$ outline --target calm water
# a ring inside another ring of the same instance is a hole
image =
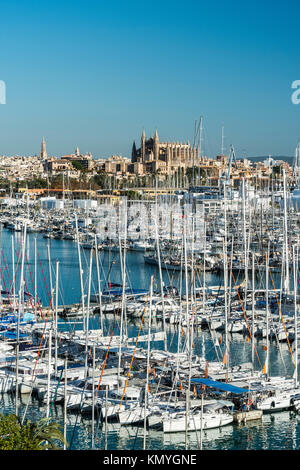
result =
[[[55,287],[55,262],[59,260],[59,304],[67,304],[81,301],[77,246],[73,241],[46,240],[39,234],[28,234],[24,272],[28,291],[33,293],[34,265],[34,240],[36,236],[38,253],[37,262],[38,294],[44,306],[49,305],[50,285],[48,250],[48,242],[50,245],[52,283]],[[300,434],[299,417],[288,411],[276,414],[263,416],[263,420],[245,425],[229,425],[220,429],[204,431],[203,449],[232,449],[236,450],[253,449],[300,449]],[[122,427],[116,423],[109,423],[107,430],[108,449],[140,449],[143,445],[143,429],[136,427]],[[155,287],[159,290],[158,269],[144,264],[143,255],[127,252],[127,283],[137,288],[149,288],[151,274],[155,276]],[[91,421],[78,414],[68,414],[68,439],[72,449],[91,449]],[[194,341],[196,354],[204,354],[208,360],[215,360],[223,357],[223,342],[217,346],[221,333],[216,333],[213,338],[207,331],[195,329]],[[159,449],[185,449],[185,434],[164,435],[162,431],[150,430],[147,433],[147,448],[152,450]],[[3,290],[9,289],[12,279],[11,232],[4,229],[1,232],[1,281]],[[122,283],[118,253],[101,253],[100,258],[102,289],[106,286],[108,274],[111,282]],[[283,374],[292,375],[292,365],[287,345],[281,344],[281,355],[274,342],[270,348],[271,375]],[[244,335],[237,334],[230,336],[230,364],[251,361],[251,344]],[[37,400],[30,400],[26,417],[30,419],[37,419],[45,416],[46,410]],[[0,411],[5,413],[14,412],[14,397],[8,394],[0,397]],[[168,348],[173,351],[177,351],[177,331],[169,325],[167,326]],[[89,256],[89,250],[81,250],[86,293]],[[96,448],[104,449],[104,426],[97,424]],[[63,408],[55,405],[50,413],[53,419],[63,424]],[[180,275],[171,277],[163,271],[165,285],[173,284],[180,289]],[[189,433],[189,449],[199,449],[199,433]],[[207,285],[219,285],[222,280],[217,275],[206,274]],[[128,336],[135,336],[139,327],[138,323],[128,321]],[[20,235],[14,234],[15,264],[18,257]],[[261,341],[257,341],[257,352],[263,365],[265,356]],[[97,291],[97,273],[94,259],[92,291]],[[99,318],[95,316],[90,319],[90,327],[95,328],[99,325]],[[20,410],[20,415],[24,411],[28,398],[22,395]],[[107,316],[104,323],[105,333],[110,326],[112,318]],[[162,327],[161,322],[155,322],[151,331],[160,331]],[[147,322],[140,333],[147,334]],[[16,277],[16,291],[19,285],[19,273]],[[66,323],[60,320],[60,327],[65,329]],[[69,327],[81,328],[80,322]],[[163,346],[159,343],[155,343],[155,349]],[[259,369],[259,364],[256,358],[255,368]],[[276,288],[280,280],[275,277]],[[257,279],[257,286],[264,279]]]

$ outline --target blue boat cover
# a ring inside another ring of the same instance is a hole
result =
[[[236,394],[240,394],[249,392],[249,389],[240,388],[230,384],[222,382],[216,381],[210,380],[212,379],[202,378],[195,378],[190,380],[193,383],[199,383],[205,385],[209,387],[213,387],[217,389],[229,392]]]
[[[125,291],[126,294],[139,295],[144,295],[148,293],[149,291],[150,290],[142,289],[135,289],[127,288]],[[122,294],[122,289],[113,289],[109,290],[105,290],[102,294],[104,296],[121,296]]]

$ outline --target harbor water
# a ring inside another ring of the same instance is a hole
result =
[[[36,237],[37,255],[37,293],[44,307],[50,304],[51,282],[54,288],[56,261],[59,261],[59,305],[67,305],[80,302],[81,294],[77,246],[75,242],[66,240],[47,240],[40,234],[28,233],[24,272],[28,292],[34,294],[34,243]],[[262,420],[239,425],[234,423],[217,429],[203,431],[203,450],[257,450],[300,449],[300,415],[287,411],[262,416]],[[112,450],[137,450],[143,448],[144,428],[136,426],[122,426],[118,423],[108,423],[107,428],[99,421],[96,425],[95,449],[104,449],[105,431],[107,435],[107,449]],[[149,289],[151,275],[154,275],[154,289],[159,291],[159,275],[158,268],[145,264],[143,254],[128,251],[126,255],[127,275],[127,285],[134,288]],[[67,438],[70,449],[91,449],[91,420],[76,412],[68,413]],[[8,290],[12,280],[12,235],[15,251],[15,264],[18,257],[19,245],[22,235],[1,229],[1,277],[2,291]],[[199,327],[194,330],[194,341],[195,353],[205,357],[209,361],[221,360],[222,356],[222,333],[217,332],[213,334]],[[110,283],[122,284],[122,279],[118,252],[99,251],[102,290]],[[147,431],[146,448],[150,450],[173,449],[185,449],[185,433],[165,434],[161,431],[151,429]],[[283,342],[279,349],[275,342],[270,343],[270,375],[292,375],[293,368],[288,346]],[[251,343],[246,335],[236,333],[229,336],[230,344],[229,356],[231,365],[251,361]],[[28,404],[26,417],[32,421],[45,417],[46,409],[36,398],[21,395],[19,411],[21,416]],[[6,414],[15,412],[14,395],[4,393],[0,399],[0,412]],[[177,347],[177,329],[172,325],[167,324],[167,335],[168,349],[175,352]],[[163,275],[165,285],[172,285],[180,289],[180,273],[171,274],[164,270]],[[87,288],[89,255],[90,251],[81,249],[85,293]],[[59,319],[59,329],[82,329],[82,320],[74,319],[70,322]],[[63,424],[63,407],[55,404],[51,409],[51,419]],[[128,337],[136,337],[140,325],[140,319],[133,321],[128,319]],[[190,450],[199,449],[199,432],[190,432],[188,436]],[[206,285],[222,285],[222,276],[206,273]],[[107,314],[104,318],[104,334],[108,333],[114,321],[113,316]],[[262,341],[256,340],[256,347],[262,365],[265,355]],[[97,270],[94,262],[91,291],[97,293]],[[99,315],[93,315],[89,321],[90,328],[98,328],[100,324]],[[152,323],[152,332],[162,331],[162,322],[157,320]],[[147,334],[147,320],[144,321],[141,334]],[[163,343],[155,343],[155,349],[163,348]],[[281,280],[274,275],[276,287]],[[19,284],[19,274],[16,278],[16,291]],[[259,370],[260,366],[256,358],[255,369]],[[49,271],[49,252],[51,267]],[[242,281],[237,275],[237,282]]]

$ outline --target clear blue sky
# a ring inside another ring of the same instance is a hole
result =
[[[130,157],[132,140],[138,143],[143,127],[148,135],[157,128],[160,140],[193,141],[194,122],[202,115],[204,128],[204,150],[209,157],[221,151],[221,125],[225,126],[225,145],[235,145],[237,156],[276,155],[292,155],[300,135],[300,106],[291,103],[291,83],[300,78],[299,1],[252,0],[247,2],[232,1],[123,1],[117,0],[113,2],[85,0],[61,1],[0,0],[0,79],[5,81],[7,89],[7,105],[0,105],[0,154],[39,154],[41,138],[45,136],[48,153],[57,156],[73,152],[78,145],[82,152],[91,151],[96,158],[119,153]]]

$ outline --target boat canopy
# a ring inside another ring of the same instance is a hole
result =
[[[195,378],[190,380],[193,383],[197,383],[202,384],[206,386],[229,392],[236,394],[240,394],[249,392],[249,389],[240,388],[230,384],[222,382],[216,381],[210,380],[212,379],[200,378]]]

